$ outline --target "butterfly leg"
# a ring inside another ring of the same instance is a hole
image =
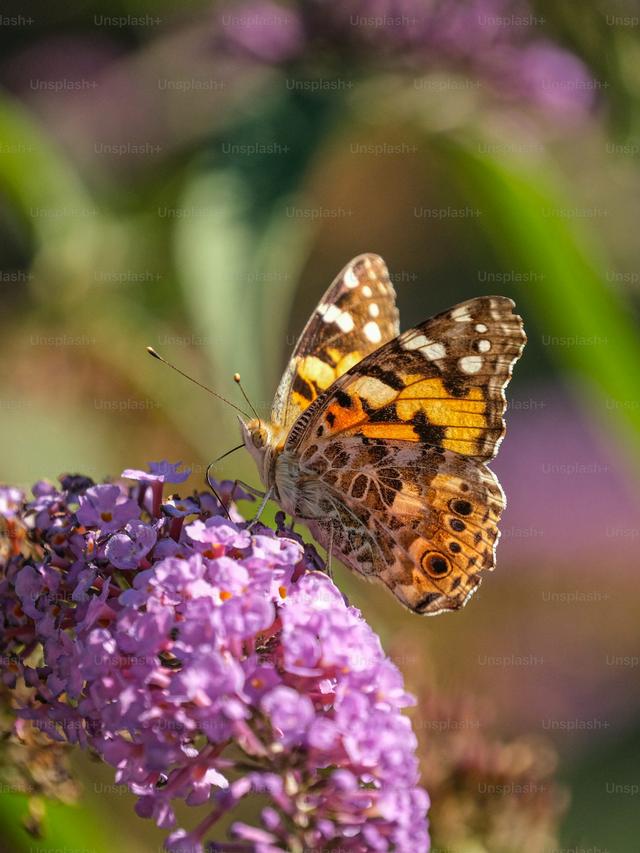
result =
[[[273,490],[272,486],[266,493],[262,493],[262,500],[260,505],[256,514],[252,520],[249,524],[247,529],[251,529],[258,521],[267,503],[271,496]]]
[[[235,479],[232,494],[239,485],[248,492],[253,495],[257,497],[264,498],[265,494],[266,493],[248,484],[241,480]]]
[[[214,463],[210,463],[206,470],[205,478],[206,482],[211,490],[215,496],[221,508],[224,512],[227,518],[231,521],[231,516],[229,510],[222,499],[215,487],[210,476],[210,471],[213,464]]]
[[[238,486],[240,486],[248,492],[253,495],[261,498],[265,498],[265,493],[247,484],[243,481],[236,479],[233,485],[230,496],[229,503],[233,503],[235,496],[235,491]],[[231,520],[231,516],[228,508],[215,488],[210,476],[210,470],[213,464],[212,462],[207,469],[205,478],[208,485],[218,501],[222,509],[229,520]]]
[[[326,573],[333,582],[332,561],[333,539],[334,531],[333,524],[331,524],[330,533],[329,547],[327,553]]]

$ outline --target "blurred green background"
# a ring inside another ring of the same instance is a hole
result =
[[[423,678],[444,694],[477,698],[491,706],[498,733],[507,739],[528,732],[550,741],[558,752],[558,778],[572,792],[557,844],[551,849],[619,853],[638,850],[638,759],[640,752],[638,586],[640,420],[638,307],[640,264],[637,229],[640,201],[640,25],[636,3],[590,0],[578,4],[500,0],[366,0],[233,3],[76,0],[65,4],[23,3],[0,14],[0,318],[3,348],[0,369],[1,480],[27,489],[34,480],[72,470],[100,479],[157,459],[181,460],[194,470],[188,485],[199,488],[208,462],[239,441],[235,414],[144,354],[148,344],[221,393],[239,401],[231,376],[238,370],[255,407],[265,416],[288,353],[317,300],[344,263],[365,250],[383,255],[396,285],[403,329],[476,294],[501,293],[515,299],[530,339],[509,391],[508,434],[494,467],[508,496],[496,571],[464,612],[426,622],[399,609],[386,594],[337,569],[337,580],[382,637],[418,691]],[[25,798],[1,788],[7,850],[113,850],[158,850],[163,834],[132,814],[133,798],[112,786],[112,771],[77,757],[86,792],[79,807],[51,806],[44,838],[37,842],[20,828]],[[237,453],[216,467],[215,476],[259,482],[246,453]]]

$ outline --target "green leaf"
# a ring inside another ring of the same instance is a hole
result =
[[[637,366],[640,362],[640,343],[630,304],[606,282],[606,265],[597,248],[597,236],[581,227],[571,213],[575,205],[560,188],[561,180],[548,160],[535,166],[504,158],[480,155],[473,141],[462,144],[450,140],[441,142],[443,152],[449,157],[451,169],[466,193],[483,211],[482,222],[498,256],[504,260],[506,267],[517,265],[520,269],[540,272],[543,277],[528,285],[524,293],[551,354],[600,408],[610,409],[623,432],[640,436],[640,409],[632,402],[637,400]]]
[[[3,841],[7,848],[18,853],[22,851],[30,853],[49,853],[53,850],[78,850],[86,848],[98,853],[106,853],[113,849],[112,840],[108,838],[107,826],[90,810],[83,807],[67,805],[57,802],[46,800],[46,808],[43,824],[43,838],[35,839],[28,834],[22,823],[23,819],[28,816],[28,795],[12,793],[0,795],[0,818],[2,825]],[[132,849],[119,845],[119,849],[132,853]]]
[[[14,211],[21,219],[28,235],[35,245],[34,279],[32,286],[44,300],[61,307],[64,302],[86,288],[93,267],[91,261],[98,242],[100,214],[75,171],[62,152],[22,105],[4,93],[0,98],[0,134],[5,152],[0,159],[0,187],[12,202]]]

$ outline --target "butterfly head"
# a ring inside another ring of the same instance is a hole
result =
[[[274,425],[256,418],[248,421],[239,418],[242,438],[247,449],[256,463],[263,483],[268,484],[268,473],[271,466],[273,455],[278,453],[278,439]]]

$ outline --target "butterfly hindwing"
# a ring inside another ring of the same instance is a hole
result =
[[[366,254],[354,259],[344,268],[327,291],[301,334],[276,394],[271,417],[273,422],[285,427],[291,426],[301,413],[344,373],[381,345],[396,337],[399,332],[399,319],[395,301],[395,292],[384,261],[378,255]]]
[[[506,405],[504,390],[511,377],[513,365],[520,355],[526,340],[520,317],[512,312],[514,304],[508,297],[473,298],[429,320],[382,346],[356,364],[307,409],[292,428],[285,446],[304,454],[304,446],[317,441],[334,441],[339,437],[356,436],[363,440],[401,441],[442,448],[480,460],[494,458],[505,429],[503,416]]]
[[[480,583],[479,571],[493,569],[498,532],[497,524],[505,503],[502,491],[494,474],[484,465],[452,452],[429,447],[417,447],[401,442],[375,440],[366,444],[353,436],[309,447],[300,459],[303,469],[317,476],[324,485],[321,517],[307,522],[314,536],[346,565],[368,578],[378,580],[387,585],[403,604],[418,613],[430,615],[462,607]]]

